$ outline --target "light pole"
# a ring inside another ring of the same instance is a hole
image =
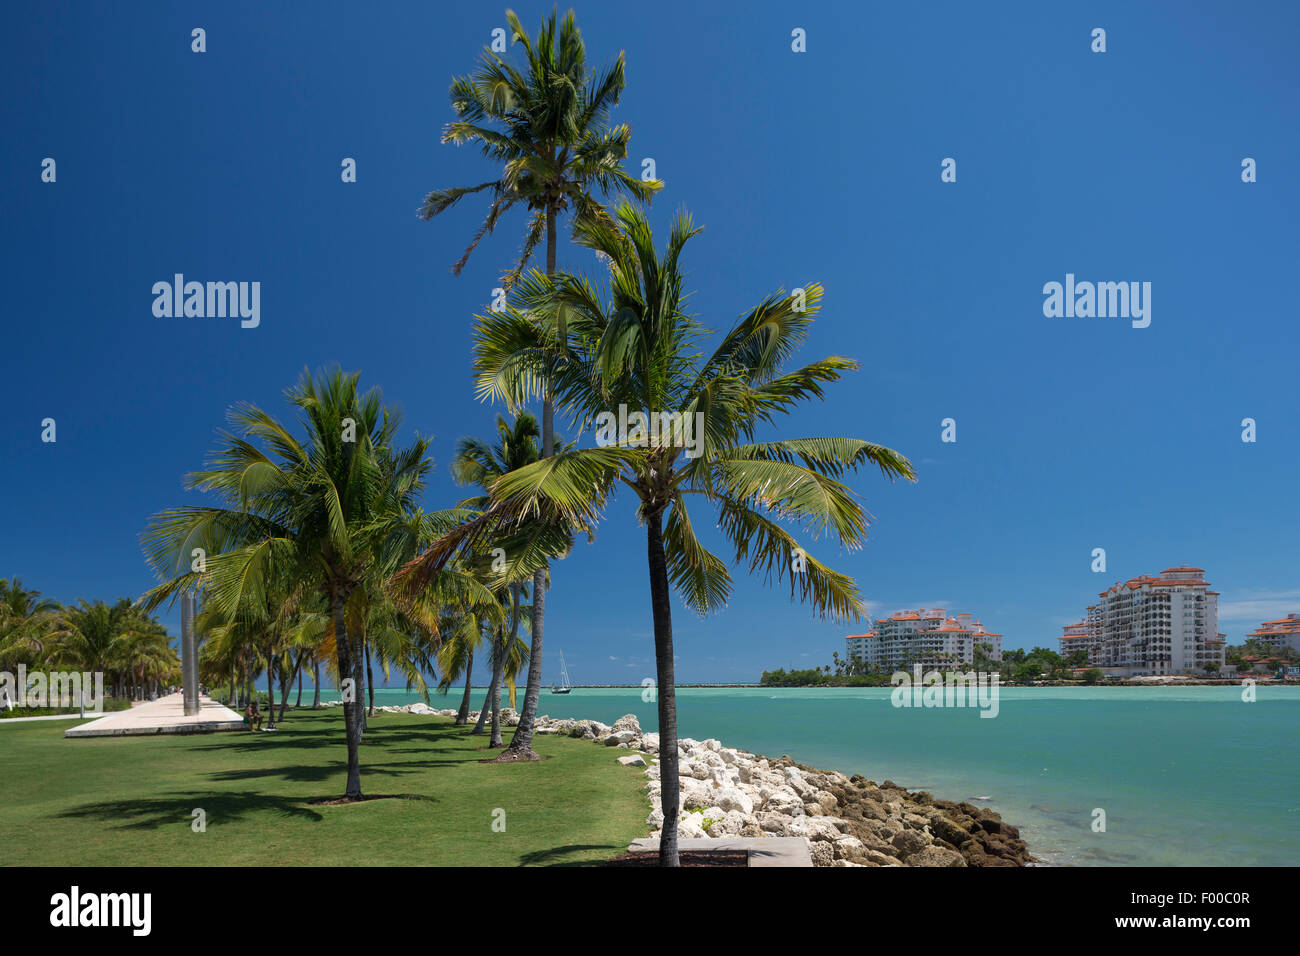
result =
[[[196,644],[193,629],[193,621],[195,613],[195,598],[191,595],[183,595],[181,601],[181,642],[184,715],[198,714],[200,709],[198,693]]]

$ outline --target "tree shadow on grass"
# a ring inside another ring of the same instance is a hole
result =
[[[90,803],[63,811],[57,815],[61,818],[97,820],[117,830],[151,830],[163,826],[192,822],[194,809],[202,808],[209,823],[239,820],[253,813],[272,812],[287,817],[317,822],[323,819],[322,814],[306,806],[304,799],[281,797],[253,791],[233,791],[220,793],[174,793],[152,798],[137,798]]]
[[[590,859],[572,860],[562,858],[575,853],[593,850],[607,851],[610,859],[626,851],[626,846],[609,844],[597,844],[595,845],[569,845],[544,849],[523,854],[520,859],[520,866],[537,866],[578,867],[599,865],[599,861]]]
[[[288,818],[320,823],[331,810],[330,803],[339,799],[338,794],[290,798],[253,791],[234,791],[218,793],[175,793],[148,799],[127,799],[92,803],[66,810],[58,814],[59,818],[97,820],[115,830],[152,830],[164,826],[192,823],[194,809],[203,809],[208,824],[238,821],[252,814],[269,812]],[[393,799],[437,803],[437,797],[420,794],[376,795],[347,806],[360,805],[379,799]]]
[[[346,746],[342,725],[332,730],[298,730],[293,728],[279,729],[268,738],[262,733],[243,732],[237,737],[211,742],[210,749],[244,753],[253,752],[273,746],[279,749],[326,749]],[[422,744],[418,750],[396,751],[427,753],[431,749],[460,743],[463,735],[450,732],[451,728],[440,732],[438,728],[405,729],[376,727],[372,725],[365,733],[361,744],[374,748],[387,749],[396,744]]]
[[[385,745],[396,743],[422,742],[428,745],[451,743],[459,741],[463,735],[447,732],[438,733],[434,728],[418,731],[391,729],[386,728],[382,729],[371,728],[366,734],[366,739]]]
[[[345,749],[346,743],[342,728],[337,733],[325,734],[302,734],[292,731],[261,732],[244,734],[236,741],[229,741],[223,749],[236,752],[249,753],[272,747],[287,750],[312,750]]]
[[[327,766],[297,765],[215,771],[206,775],[212,780],[224,782],[261,779],[275,777],[294,782],[320,782],[341,777],[346,775],[346,767]],[[362,762],[362,775],[377,774],[387,776],[397,776],[416,773],[415,769],[406,770],[388,769],[385,766]]]

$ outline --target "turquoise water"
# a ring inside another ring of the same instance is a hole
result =
[[[715,737],[732,746],[771,756],[788,754],[799,762],[932,791],[936,796],[991,806],[1020,828],[1033,853],[1048,863],[1083,865],[1296,865],[1300,860],[1300,687],[1259,687],[1255,703],[1243,703],[1239,687],[1144,688],[1002,688],[997,718],[980,718],[978,710],[893,708],[888,689],[679,688],[679,734],[700,739]],[[583,717],[609,722],[634,712],[647,731],[655,726],[655,704],[641,702],[640,688],[576,689],[565,697],[543,692],[540,711],[553,717]],[[416,695],[396,690],[378,690],[376,704],[414,703]],[[430,696],[434,708],[457,707],[461,693]],[[1094,807],[1106,811],[1106,832],[1092,832]],[[477,690],[472,697],[477,709],[485,693]]]

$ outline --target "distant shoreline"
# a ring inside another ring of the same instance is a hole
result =
[[[1130,679],[1089,684],[1073,681],[1047,681],[1031,683],[999,682],[999,688],[1031,689],[1036,688],[1148,688],[1155,687],[1226,686],[1239,687],[1244,677],[1250,677],[1258,684],[1272,686],[1300,686],[1300,679],[1288,678],[1279,680],[1266,675],[1244,675],[1239,677],[1214,680],[1201,679],[1191,680],[1152,680]],[[891,685],[805,684],[779,685],[767,685],[755,683],[716,683],[682,684],[675,684],[676,689],[716,689],[749,688],[773,690],[794,689],[869,689],[892,690]],[[614,689],[645,690],[645,685],[595,684],[573,684],[572,689]],[[376,691],[407,691],[400,687],[375,687]],[[487,690],[489,685],[471,685],[471,690]],[[338,693],[336,688],[321,687],[322,693]],[[457,685],[453,689],[463,691],[465,685]]]

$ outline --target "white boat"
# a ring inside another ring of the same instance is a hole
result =
[[[571,692],[571,687],[566,665],[562,651],[560,652],[561,662],[561,683],[554,685],[552,689],[552,694],[567,694]]]

